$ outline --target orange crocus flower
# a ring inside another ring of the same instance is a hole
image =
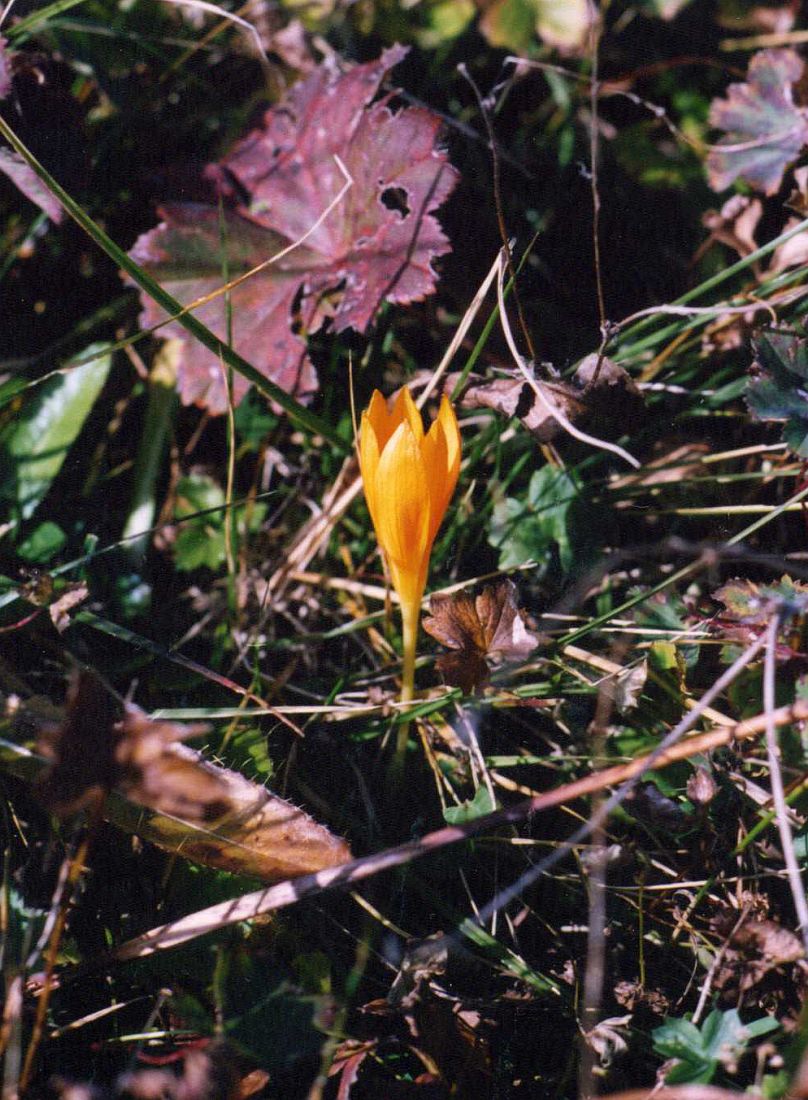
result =
[[[401,602],[403,630],[403,656],[402,701],[412,699],[414,679],[415,650],[421,603],[426,583],[429,560],[435,538],[455,488],[459,474],[461,443],[457,420],[449,399],[443,395],[438,416],[425,434],[421,416],[406,386],[400,392],[391,410],[379,390],[374,391],[369,406],[362,414],[359,457],[366,499],[379,544],[387,561],[392,582]]]

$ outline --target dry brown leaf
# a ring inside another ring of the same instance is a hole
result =
[[[802,218],[805,218],[808,214],[808,165],[794,169],[793,176],[795,186],[785,204]]]
[[[774,250],[767,271],[767,275],[778,274],[790,268],[804,265],[808,259],[808,232],[801,231],[782,243]],[[797,227],[802,219],[790,218],[782,229],[783,234]]]
[[[756,251],[758,247],[755,237],[755,232],[763,212],[763,206],[760,199],[735,194],[723,204],[720,211],[707,210],[702,217],[702,223],[710,232],[710,236],[701,249],[703,251],[713,242],[721,243],[735,250],[739,256],[744,257]],[[759,268],[757,272],[759,278]]]
[[[802,942],[799,936],[770,919],[750,919],[743,923],[732,934],[714,979],[714,988],[735,997],[737,993],[745,993],[761,982],[769,973],[779,967],[798,962],[805,954]],[[715,923],[719,931],[733,918],[737,919],[737,914],[720,915]]]
[[[717,786],[714,778],[707,768],[700,766],[688,779],[686,787],[687,796],[693,804],[704,806],[713,800],[717,791]]]
[[[528,631],[516,603],[516,587],[509,579],[502,579],[494,585],[486,586],[476,598],[466,591],[447,595],[433,595],[430,600],[431,616],[423,621],[424,630],[453,652],[438,658],[437,665],[447,683],[461,688],[468,693],[485,684],[489,677],[489,660],[523,660],[539,643],[539,638]]]
[[[88,598],[89,593],[87,585],[82,582],[77,582],[68,585],[58,598],[48,605],[48,609],[52,622],[59,633],[63,633],[65,629],[69,626],[71,621],[70,612]]]
[[[558,422],[539,404],[531,387],[521,377],[517,378],[500,378],[487,382],[472,380],[461,399],[461,405],[466,408],[490,408],[509,418],[515,417],[521,420],[525,428],[541,442],[548,442],[560,433]],[[552,398],[559,409],[568,419],[577,420],[582,414],[583,404],[579,396],[569,392],[568,387],[559,385],[552,388]],[[447,379],[447,390],[451,380],[454,376]]]
[[[116,783],[120,775],[115,755],[119,735],[114,732],[118,709],[116,701],[95,676],[86,671],[73,674],[69,686],[63,723],[46,726],[41,730],[37,748],[51,763],[38,783],[39,794],[46,806],[59,817],[68,817],[92,805],[100,804],[104,796]]]
[[[128,706],[121,721],[114,698],[94,674],[85,669],[71,681],[64,722],[42,732],[40,751],[53,762],[39,782],[41,796],[52,812],[64,818],[94,804],[103,805],[108,819],[164,848],[201,863],[270,882],[340,864],[352,858],[348,845],[298,808],[240,774],[206,761],[198,752],[180,743],[183,739],[199,735],[207,727],[151,720],[136,707]]]
[[[77,1083],[58,1077],[51,1080],[50,1086],[58,1100],[157,1100],[237,1100],[250,1094],[243,1091],[239,1080],[236,1053],[220,1044],[207,1050],[190,1047],[177,1053],[182,1062],[182,1070],[179,1074],[168,1068],[136,1068],[122,1074],[107,1089],[101,1090],[94,1085]]]
[[[709,453],[709,445],[697,442],[689,442],[669,450],[665,450],[651,460],[639,471],[622,475],[610,482],[610,489],[615,492],[628,487],[641,486],[651,488],[660,485],[667,485],[690,481],[704,474],[703,457]],[[635,506],[633,500],[621,500],[616,503],[618,508],[630,508]]]
[[[645,407],[641,393],[626,371],[610,360],[593,354],[581,361],[571,382],[544,383],[551,400],[563,415],[577,425],[590,424],[607,433],[616,428],[622,435],[631,428]],[[525,428],[541,442],[549,442],[565,430],[537,398],[535,392],[522,378],[501,378],[486,382],[472,376],[459,401],[464,408],[490,408],[510,418],[515,417],[521,420]],[[446,379],[445,390],[450,393],[460,375],[451,375]]]

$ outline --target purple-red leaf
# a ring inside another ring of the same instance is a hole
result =
[[[40,207],[47,216],[56,224],[60,222],[63,215],[62,207],[29,166],[17,152],[5,146],[0,146],[0,172],[7,176],[28,199]],[[0,100],[4,99],[12,92],[12,82],[11,55],[8,50],[6,40],[0,35]]]
[[[328,317],[335,332],[351,327],[363,332],[382,302],[409,303],[433,291],[437,279],[431,263],[450,246],[432,212],[445,200],[456,182],[456,174],[436,142],[441,121],[425,109],[408,108],[392,113],[386,99],[370,104],[387,70],[399,61],[406,50],[397,46],[385,51],[379,60],[342,72],[333,60],[326,61],[264,116],[263,125],[244,138],[212,173],[236,182],[248,198],[241,206],[228,209],[221,219],[218,208],[180,203],[162,206],[163,223],[137,240],[131,255],[185,305],[223,286],[225,270],[231,280],[268,259],[309,232],[346,182],[334,156],[340,156],[354,182],[346,195],[302,245],[229,293],[235,350],[298,399],[305,400],[316,390],[316,376],[306,351],[306,335],[317,330]],[[213,354],[198,346],[190,348],[180,371],[179,387],[183,400],[207,405],[215,413],[227,407],[221,365]],[[196,310],[195,315],[222,339],[227,333],[225,298],[222,294]],[[166,316],[146,298],[142,322],[151,326]],[[175,322],[161,331],[166,335],[185,337],[185,331]],[[236,400],[244,393],[247,384],[236,378]]]
[[[60,223],[63,213],[61,205],[41,181],[33,170],[15,150],[0,146],[0,171],[9,178],[28,200],[34,203],[55,223]]]
[[[0,36],[0,99],[5,98],[9,93],[11,89],[11,74],[8,54],[6,49],[7,45],[6,39]]]
[[[808,140],[808,111],[794,103],[793,88],[802,76],[803,62],[793,50],[762,50],[751,58],[748,70],[748,82],[729,85],[726,99],[713,101],[710,112],[710,125],[726,132],[726,136],[708,153],[707,168],[710,186],[715,190],[722,191],[739,178],[768,195],[776,194],[786,169],[797,157]]]

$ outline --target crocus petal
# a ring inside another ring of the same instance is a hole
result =
[[[371,407],[362,414],[359,447],[359,460],[366,500],[374,527],[378,528],[375,486],[380,454],[377,431],[375,430],[371,414],[373,401]]]
[[[379,460],[373,493],[375,497],[377,517],[376,527],[378,540],[391,562],[395,562],[400,570],[418,572],[428,551],[429,511],[427,479],[420,443],[415,437],[408,421],[399,425],[382,452]]]
[[[362,417],[363,431],[365,426],[366,419],[375,435],[379,453],[381,452],[400,421],[396,419],[388,409],[387,401],[378,390],[374,390],[369,404]]]
[[[392,415],[396,425],[406,421],[409,425],[416,440],[420,441],[424,435],[421,413],[416,406],[409,389],[405,386],[400,390],[393,407]]]
[[[399,393],[391,409],[379,391],[374,392],[368,407],[362,415],[359,458],[367,503],[379,543],[387,561],[392,582],[404,608],[417,608],[424,593],[432,545],[457,482],[460,463],[460,435],[455,414],[447,397],[443,398],[437,419],[425,435],[422,418],[406,386]]]
[[[425,437],[422,450],[424,458],[430,501],[430,515],[429,542],[431,546],[443,519],[457,482],[460,464],[460,435],[456,417],[448,399],[444,394],[438,416]]]

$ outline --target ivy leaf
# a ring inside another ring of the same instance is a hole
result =
[[[729,85],[726,99],[715,99],[711,106],[709,120],[711,125],[725,132],[725,136],[707,155],[708,182],[715,191],[723,190],[740,178],[754,188],[772,196],[778,191],[785,169],[797,158],[808,139],[808,111],[794,102],[794,86],[803,75],[803,62],[793,50],[762,50],[751,58],[748,70],[748,82]]]
[[[752,416],[762,421],[780,421],[784,423],[783,438],[789,448],[802,458],[808,458],[808,340],[792,330],[771,329],[760,334],[753,345],[755,356],[751,369],[752,375],[746,386],[746,400]]]
[[[340,156],[354,182],[346,195],[302,245],[229,292],[233,348],[300,401],[310,399],[317,387],[316,373],[306,351],[306,337],[328,322],[335,333],[350,327],[364,332],[383,300],[404,305],[433,292],[437,278],[431,262],[451,247],[433,214],[452,190],[458,176],[436,143],[441,120],[421,107],[391,111],[388,96],[371,104],[386,72],[405,55],[405,47],[393,46],[377,60],[342,72],[333,58],[325,61],[264,116],[263,124],[238,143],[224,162],[207,169],[231,204],[224,210],[203,204],[171,203],[160,207],[161,225],[138,238],[130,255],[185,305],[217,290],[227,281],[258,266],[309,232],[346,182],[334,157]],[[181,363],[178,386],[183,402],[205,405],[214,413],[226,411],[226,391],[218,358],[197,346]],[[224,294],[196,309],[194,314],[224,341],[228,327]],[[149,327],[165,319],[165,314],[144,296],[141,323]],[[185,330],[174,322],[160,332],[185,339]],[[233,394],[238,402],[248,385],[236,377]]]

